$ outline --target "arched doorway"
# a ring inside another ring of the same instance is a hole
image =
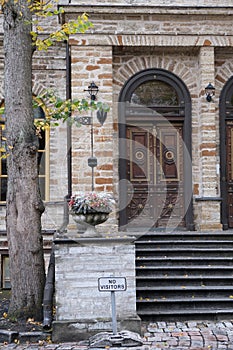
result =
[[[138,73],[128,80],[122,89],[119,99],[119,166],[120,184],[119,188],[120,202],[119,225],[121,229],[160,229],[170,227],[175,228],[182,227],[193,231],[192,189],[191,140],[191,101],[189,93],[183,82],[175,75],[165,70],[159,69],[148,69]]]
[[[221,190],[222,203],[221,210],[221,216],[223,228],[225,230],[229,228],[233,228],[233,76],[227,82],[224,87],[221,94],[220,99],[220,168],[221,182],[220,180]]]

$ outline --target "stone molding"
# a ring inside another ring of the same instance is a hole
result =
[[[191,34],[181,35],[161,34],[157,33],[149,35],[143,34],[109,34],[85,34],[77,36],[71,36],[69,42],[71,46],[130,46],[134,47],[139,46],[145,46],[152,47],[156,46],[161,47],[201,47],[205,46],[222,47],[233,47],[233,35],[227,35],[223,36],[219,35],[209,35],[201,34],[203,35]]]

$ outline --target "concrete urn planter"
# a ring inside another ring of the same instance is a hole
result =
[[[72,197],[69,203],[70,213],[77,225],[78,231],[84,237],[96,237],[100,236],[96,230],[94,226],[104,223],[108,219],[113,207],[114,201],[110,195],[104,192],[93,192],[85,194],[79,194]]]
[[[78,230],[78,233],[82,234],[82,236],[87,237],[96,237],[100,236],[98,232],[96,231],[95,226],[104,223],[109,217],[110,213],[104,212],[87,212],[85,213],[71,213],[72,216],[74,221],[76,222]]]

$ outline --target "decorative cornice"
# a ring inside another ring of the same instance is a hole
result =
[[[233,14],[233,5],[225,6],[209,6],[209,3],[205,6],[184,6],[154,5],[127,5],[117,4],[89,5],[81,5],[73,1],[68,4],[64,1],[59,3],[59,6],[63,7],[66,13],[88,13],[89,15],[94,14],[107,14],[110,16],[111,13],[116,14],[129,14],[133,15],[138,14],[145,14],[149,15],[162,14],[177,14],[186,16],[191,15],[203,15],[208,16],[217,15],[219,16],[224,15],[224,16]]]
[[[93,33],[91,34],[81,34],[78,36],[70,36],[70,44],[74,46],[148,46],[155,47],[153,46],[170,47],[201,47],[205,46],[220,47],[233,47],[233,35],[225,35],[221,36],[211,35],[200,35],[194,34],[180,35],[162,34],[156,33],[152,35],[138,34],[106,34],[108,33],[98,34]]]

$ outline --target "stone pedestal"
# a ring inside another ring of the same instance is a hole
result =
[[[53,323],[53,342],[68,341],[74,341],[86,339],[99,332],[107,331],[112,332],[111,292],[100,292],[98,288],[98,279],[102,277],[125,277],[127,284],[127,290],[122,292],[115,292],[116,305],[117,325],[117,331],[126,330],[140,333],[140,319],[136,313],[135,265],[135,248],[132,238],[79,238],[75,239],[55,239],[55,259],[56,263],[55,282],[56,314],[56,319]]]

